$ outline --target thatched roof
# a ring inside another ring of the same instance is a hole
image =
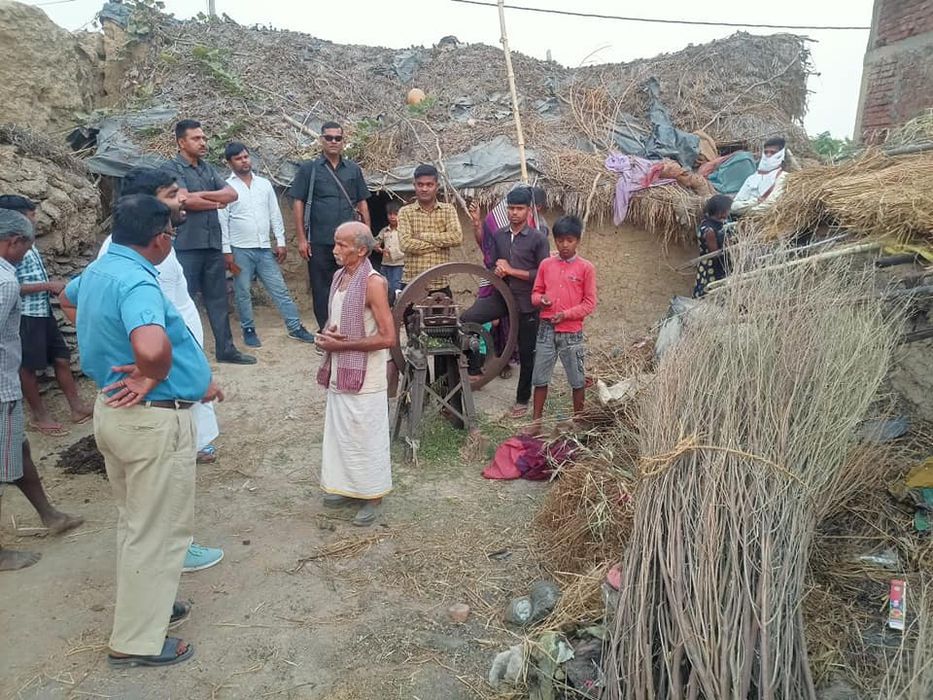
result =
[[[264,170],[281,182],[289,180],[295,162],[316,153],[314,132],[324,120],[335,118],[347,126],[350,153],[372,174],[384,173],[402,164],[450,157],[503,134],[514,139],[514,128],[501,49],[479,44],[457,44],[405,50],[335,44],[296,32],[243,27],[229,21],[178,21],[163,17],[126,75],[124,111],[165,104],[181,116],[201,119],[219,147],[227,139],[240,138],[260,153]],[[613,187],[608,175],[599,177],[611,127],[623,122],[636,130],[646,123],[642,82],[655,76],[677,127],[686,131],[703,128],[719,141],[758,141],[763,136],[781,133],[800,145],[805,137],[800,124],[806,109],[806,80],[810,70],[805,38],[787,34],[764,37],[738,33],[726,39],[633,63],[571,69],[516,53],[513,58],[528,146],[537,152],[540,169],[553,196],[572,209],[608,212]],[[167,122],[162,130],[151,128],[127,135],[140,147],[169,155],[174,149]],[[420,87],[429,97],[419,108],[406,108],[405,97],[410,87]]]

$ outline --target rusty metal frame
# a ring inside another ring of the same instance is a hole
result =
[[[402,327],[405,310],[409,305],[420,301],[428,295],[428,284],[434,279],[455,274],[469,274],[487,280],[502,296],[506,305],[509,321],[509,335],[502,355],[494,355],[491,348],[487,348],[488,355],[481,377],[472,384],[473,388],[480,388],[499,375],[508,363],[516,346],[519,322],[517,304],[507,284],[491,271],[479,265],[469,263],[454,262],[437,265],[421,274],[408,284],[396,300],[393,315],[396,331]],[[405,366],[405,359],[399,342],[389,350],[398,370],[403,370]]]

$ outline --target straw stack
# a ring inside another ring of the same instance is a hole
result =
[[[860,157],[836,166],[818,166],[789,174],[784,192],[773,208],[755,221],[756,226],[766,237],[774,239],[813,229],[822,224],[844,228],[862,236],[904,242],[933,243],[933,156],[933,152],[894,157],[888,157],[877,151],[870,151]]]

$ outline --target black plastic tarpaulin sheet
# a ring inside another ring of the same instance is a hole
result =
[[[637,156],[653,160],[668,158],[675,160],[688,169],[693,169],[699,153],[699,137],[694,134],[682,131],[674,127],[668,110],[660,100],[660,86],[656,78],[649,78],[644,87],[649,96],[648,119],[650,123],[650,130],[641,129],[628,120],[623,120],[614,127],[612,136],[616,146],[625,154]]]
[[[149,109],[117,116],[105,117],[84,127],[77,129],[68,137],[73,147],[81,147],[81,141],[96,142],[96,150],[94,155],[85,160],[85,164],[91,172],[107,176],[121,178],[132,168],[138,166],[160,167],[165,161],[162,157],[144,153],[124,133],[128,131],[141,132],[152,129],[169,129],[177,114],[175,110],[167,107],[154,107]]]
[[[472,189],[489,187],[500,183],[520,181],[521,171],[518,148],[505,136],[499,136],[489,141],[478,144],[466,152],[449,157],[442,162],[450,185],[457,189]],[[367,182],[371,190],[388,190],[401,193],[413,192],[413,175],[418,163],[412,163],[394,168],[387,173],[367,176]],[[526,160],[529,173],[540,174],[534,151],[526,150]]]
[[[160,167],[166,161],[158,156],[144,153],[126,134],[154,129],[167,129],[177,116],[175,110],[165,107],[155,107],[143,111],[117,116],[108,116],[74,131],[69,138],[75,148],[96,142],[96,153],[84,161],[91,172],[120,179],[132,168],[138,166]],[[518,150],[505,135],[474,146],[466,152],[449,157],[443,161],[449,184],[458,189],[483,188],[506,182],[516,182],[522,178]],[[413,193],[413,173],[419,162],[395,167],[387,173],[367,175],[367,182],[371,190],[389,190],[402,193]],[[284,162],[271,173],[266,174],[262,157],[254,157],[254,164],[258,172],[271,176],[280,185],[289,185],[297,172],[299,163]],[[528,150],[526,156],[529,173],[540,174],[534,151]]]

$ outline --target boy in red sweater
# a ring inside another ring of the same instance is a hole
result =
[[[576,216],[564,216],[554,224],[553,233],[558,253],[540,263],[531,295],[532,305],[540,308],[540,322],[535,351],[535,361],[532,382],[534,388],[532,433],[538,433],[552,375],[556,361],[559,356],[572,390],[573,413],[577,418],[583,410],[585,389],[583,319],[594,311],[597,301],[596,278],[594,265],[576,254],[582,234],[583,223]]]

